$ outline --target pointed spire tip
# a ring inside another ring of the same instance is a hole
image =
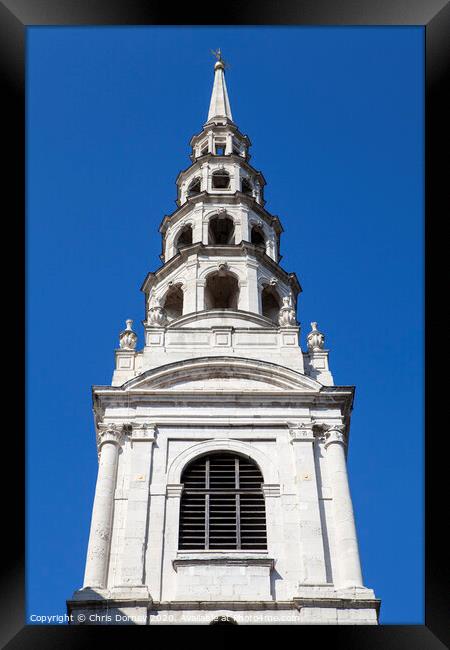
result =
[[[207,122],[213,121],[217,118],[225,118],[233,122],[224,73],[226,65],[222,57],[220,49],[216,51],[211,50],[217,60],[214,67],[214,82],[209,109]]]

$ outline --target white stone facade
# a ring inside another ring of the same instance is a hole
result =
[[[264,210],[263,176],[249,165],[248,138],[240,134],[231,117],[221,58],[215,65],[215,79],[208,120],[202,132],[191,140],[193,166],[178,176],[178,210],[162,221],[163,267],[147,276],[142,288],[146,296],[143,348],[138,350],[131,320],[121,333],[112,384],[92,388],[99,455],[99,467],[83,587],[68,602],[69,611],[91,624],[208,624],[223,616],[239,624],[376,624],[379,602],[372,591],[363,585],[346,463],[353,394],[352,386],[334,386],[323,335],[313,322],[306,353],[301,351],[295,305],[301,288],[295,275],[278,266],[281,222]],[[262,473],[268,548],[260,549],[179,549],[180,505],[184,489],[182,474],[192,461],[221,451],[252,460]],[[229,187],[214,188],[212,178],[215,169],[229,171],[217,181]],[[200,173],[200,182],[191,198],[187,192]]]

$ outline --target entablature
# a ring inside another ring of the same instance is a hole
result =
[[[251,157],[249,150],[251,142],[248,136],[241,133],[239,129],[234,123],[226,118],[221,124],[216,121],[206,122],[202,130],[191,138],[189,145],[193,148],[190,157],[192,161],[206,154],[202,153],[211,151],[211,147],[214,143],[214,137],[223,139],[225,146],[225,151],[231,151],[235,148],[247,161]]]
[[[208,259],[213,258],[248,257],[250,262],[253,259],[268,270],[270,270],[271,275],[285,282],[292,290],[295,296],[302,291],[301,286],[295,273],[289,273],[284,270],[271,258],[262,250],[257,246],[248,242],[243,241],[238,244],[226,245],[206,245],[200,242],[192,244],[183,248],[173,257],[154,272],[149,272],[146,277],[141,287],[141,291],[148,294],[152,286],[164,279],[177,268],[189,260],[199,259],[202,255],[207,257]]]
[[[200,157],[190,166],[179,173],[176,179],[178,190],[176,204],[183,205],[191,195],[195,195],[202,191],[224,195],[237,191],[244,191],[255,198],[258,203],[264,204],[263,191],[266,182],[261,171],[257,170],[247,163],[240,155],[233,153],[223,153],[219,155],[209,153]],[[214,176],[221,170],[229,177],[227,183],[214,184]]]
[[[281,234],[284,231],[279,217],[270,213],[252,197],[239,191],[229,194],[223,194],[219,195],[214,193],[202,192],[190,198],[172,213],[163,217],[159,227],[159,232],[164,235],[167,231],[168,227],[175,224],[181,219],[191,213],[194,207],[199,206],[209,206],[212,204],[218,204],[218,210],[220,206],[241,207],[255,212],[266,224],[272,228],[277,235]]]
[[[236,153],[217,155],[210,153],[208,153],[196,159],[191,165],[180,171],[176,179],[177,184],[181,181],[186,174],[199,169],[205,162],[208,163],[210,162],[214,164],[220,163],[222,159],[237,163],[250,174],[259,178],[263,187],[267,184],[263,174],[260,170],[258,170],[251,165],[244,159]]]
[[[308,405],[313,416],[315,426],[320,426],[328,420],[320,416],[321,409],[339,409],[344,426],[348,428],[348,421],[353,405],[355,386],[324,386],[306,376],[276,364],[258,360],[216,356],[187,359],[148,370],[119,386],[92,386],[92,395],[95,408],[105,409],[108,404],[122,405],[126,403],[132,408],[133,404],[179,402],[181,399],[184,405],[197,405],[203,402],[204,407],[212,403],[221,405],[240,404],[272,403],[276,406]],[[265,389],[256,391],[228,390],[188,390],[186,382],[189,378],[193,382],[204,377],[208,366],[210,376],[240,376],[241,372],[250,373],[253,378],[272,383],[276,389]],[[177,383],[182,383],[182,388],[174,390]],[[289,416],[285,422],[291,425]],[[248,420],[253,418],[249,413]],[[198,412],[194,417],[199,418]]]

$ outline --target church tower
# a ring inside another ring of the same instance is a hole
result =
[[[146,303],[143,347],[139,350],[131,319],[120,334],[111,386],[93,386],[93,404],[99,464],[83,587],[67,602],[74,623],[123,624],[235,623],[240,624],[377,624],[379,602],[372,591],[363,585],[346,461],[354,387],[334,385],[323,335],[312,322],[305,352],[300,347],[297,305],[301,287],[296,275],[280,266],[281,221],[265,209],[265,178],[251,163],[249,138],[241,133],[233,118],[225,78],[225,65],[218,51],[208,118],[201,131],[191,138],[191,164],[177,175],[177,210],[163,218],[160,228],[162,243],[161,266],[146,276],[141,288]]]

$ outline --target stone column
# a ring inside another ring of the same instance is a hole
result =
[[[186,271],[186,283],[184,292],[183,309],[183,315],[196,312],[197,296],[196,269],[196,264],[187,266]]]
[[[208,243],[209,236],[208,232],[209,228],[209,219],[207,218],[203,218],[202,225],[202,243],[205,245],[209,244]]]
[[[262,484],[262,490],[264,495],[266,514],[267,542],[267,548],[272,558],[281,558],[284,554],[284,541],[282,519],[283,515],[281,511],[281,488],[280,484]]]
[[[197,243],[202,241],[202,226],[203,210],[202,206],[197,205],[194,209],[192,216],[192,229],[193,243]]]
[[[266,241],[266,253],[269,257],[275,261],[277,261],[276,251],[276,247],[274,239],[272,237],[268,237]]]
[[[240,210],[242,226],[241,224],[241,235],[243,241],[250,241],[250,232],[251,228],[249,224],[249,211],[246,206],[242,206]]]
[[[334,585],[338,588],[362,587],[363,585],[356,530],[353,510],[348,479],[345,449],[344,425],[333,425],[325,428],[327,459],[327,469],[332,495],[334,523],[335,555],[338,567],[338,583]]]
[[[175,599],[176,589],[175,578],[176,574],[174,569],[173,562],[176,558],[177,554],[179,538],[179,527],[180,505],[183,488],[183,484],[167,484],[166,491],[166,505],[164,529],[164,562],[163,571],[162,600],[171,600]]]
[[[213,132],[211,129],[208,133],[208,147],[209,153],[215,154],[214,153],[214,145]]]
[[[303,571],[302,584],[323,584],[327,582],[322,525],[319,504],[319,497],[314,454],[315,437],[313,431],[312,424],[301,424],[299,425],[290,425],[289,431],[295,460],[296,478],[300,507],[298,514],[300,529],[300,545],[302,557]]]
[[[246,281],[242,281],[242,279],[239,283],[238,309],[245,310],[247,310],[247,306],[249,301],[248,296],[248,282]]]
[[[186,183],[183,183],[180,188],[180,201],[182,205],[186,200]]]
[[[206,279],[198,279],[196,283],[197,297],[196,312],[205,310],[205,295]]]
[[[226,136],[226,145],[225,154],[228,155],[233,153],[233,148],[232,135],[231,133],[227,133]]]
[[[234,163],[233,166],[234,172],[232,177],[231,188],[232,192],[240,191],[241,189],[240,167],[239,163]],[[235,242],[239,244],[239,241]]]
[[[84,587],[106,589],[112,528],[112,521],[114,506],[114,494],[116,486],[116,479],[119,449],[122,438],[122,428],[114,424],[104,425],[100,423],[99,428],[99,465],[93,509],[84,580]]]
[[[253,260],[247,260],[247,280],[248,284],[247,289],[247,304],[239,308],[258,314],[261,314],[260,307],[260,290],[258,284],[258,264]]]
[[[234,219],[234,225],[235,231],[234,229],[235,244],[239,244],[243,239],[242,234],[242,224],[240,219]]]
[[[121,589],[146,592],[144,585],[144,563],[147,533],[149,497],[149,489],[152,467],[153,445],[156,439],[156,425],[137,424],[133,422],[131,438],[131,456],[130,479],[126,523],[125,527],[121,573]]]
[[[206,162],[201,165],[201,192],[209,190],[208,189],[208,176],[209,166]]]

